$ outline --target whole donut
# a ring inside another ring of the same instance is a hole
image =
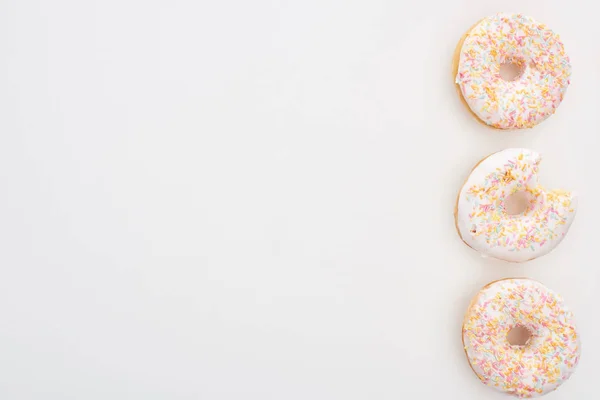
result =
[[[537,397],[556,389],[569,378],[574,371],[579,361],[581,349],[579,336],[575,327],[572,314],[565,305],[563,298],[538,282],[528,279],[506,279],[488,284],[473,299],[466,313],[462,330],[464,348],[471,367],[482,382],[496,389],[521,398]],[[527,330],[530,336],[525,346],[511,345],[507,337],[509,332],[516,327]]]
[[[537,183],[537,174],[541,158],[539,154],[531,150],[520,148],[502,150],[493,154],[480,161],[474,168],[459,193],[455,209],[455,221],[459,235],[466,244],[484,255],[511,262],[524,262],[547,254],[561,242],[567,233],[576,214],[577,202],[576,198],[572,193],[561,190],[547,190]],[[528,201],[526,209],[520,215],[510,215],[507,211],[507,198],[516,193],[524,195]]]
[[[571,66],[560,37],[543,24],[539,23],[532,18],[518,14],[505,14],[501,13],[481,20],[459,42],[457,55],[454,62],[455,81],[465,102],[477,118],[491,127],[502,129],[530,128],[552,115],[561,102],[570,82]],[[500,75],[500,65],[505,63],[514,64],[520,69],[519,75],[512,81],[504,80]]]

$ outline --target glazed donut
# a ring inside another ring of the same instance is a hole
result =
[[[453,70],[459,93],[471,111],[480,121],[493,128],[504,129],[530,128],[552,115],[561,102],[570,82],[571,66],[559,36],[543,24],[520,14],[501,14],[482,19],[460,40],[455,54]],[[504,80],[500,75],[500,64],[511,64],[520,71],[513,81]]]
[[[488,284],[473,299],[464,318],[462,333],[463,344],[469,362],[473,370],[482,382],[496,389],[521,398],[537,397],[555,389],[567,380],[574,371],[579,361],[581,349],[579,337],[575,327],[572,314],[565,305],[561,297],[538,282],[528,279],[506,279]],[[527,332],[528,340],[522,345],[512,345],[508,333],[516,327]]]
[[[484,255],[512,262],[523,262],[545,255],[557,246],[565,236],[575,216],[577,203],[576,198],[572,193],[560,190],[547,190],[538,185],[537,178],[538,167],[541,157],[537,153],[527,149],[514,148],[501,151],[493,154],[480,161],[474,168],[459,193],[454,211],[456,228],[462,240],[469,246]],[[516,194],[524,199],[524,212],[514,215],[508,208],[512,196]]]

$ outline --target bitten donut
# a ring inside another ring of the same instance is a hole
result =
[[[463,344],[469,362],[473,370],[482,382],[496,389],[521,398],[527,398],[540,396],[556,389],[569,378],[574,371],[579,361],[581,349],[580,340],[573,320],[573,316],[564,303],[562,297],[547,288],[540,283],[529,279],[506,279],[488,284],[473,299],[464,318],[462,333]],[[512,345],[508,333],[515,328],[524,331],[526,342],[522,345]]]
[[[461,97],[476,117],[490,127],[501,129],[511,129],[530,128],[552,115],[563,99],[570,81],[571,65],[559,36],[543,24],[537,22],[532,18],[517,14],[501,14],[482,19],[460,40],[454,58],[453,72]],[[504,80],[500,74],[500,64],[510,64],[519,71],[513,80]]]
[[[541,158],[539,154],[527,149],[515,148],[501,151],[493,154],[480,161],[474,168],[459,193],[455,209],[455,222],[459,235],[466,244],[483,255],[512,262],[523,262],[545,255],[553,249],[562,241],[574,219],[577,206],[576,198],[572,193],[561,190],[547,190],[538,184],[537,178],[538,168]],[[522,199],[524,209],[520,214],[508,209],[514,199]]]

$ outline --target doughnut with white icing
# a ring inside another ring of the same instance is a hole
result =
[[[484,255],[512,262],[523,262],[545,255],[553,249],[562,241],[575,217],[577,205],[576,197],[572,193],[561,190],[548,190],[539,185],[537,178],[538,168],[541,158],[539,154],[531,150],[520,148],[512,148],[495,153],[480,161],[474,168],[459,193],[455,209],[455,221],[459,235],[466,244]],[[527,198],[526,209],[521,214],[511,215],[507,212],[507,199],[516,192]]]
[[[471,302],[464,319],[462,333],[464,348],[471,367],[482,382],[496,389],[520,398],[538,397],[556,389],[570,377],[578,363],[581,351],[580,339],[575,326],[572,313],[566,306],[561,296],[555,293],[538,282],[528,279],[519,279],[515,278],[493,282],[484,287]],[[523,345],[510,345],[509,332],[516,327],[526,330],[530,339]]]
[[[490,127],[501,129],[511,129],[530,128],[552,115],[563,99],[570,81],[571,65],[559,36],[546,26],[529,17],[518,14],[499,14],[482,19],[460,40],[454,60],[455,81],[463,99],[476,117]],[[500,75],[500,64],[512,64],[519,69],[519,74],[511,81],[504,80]]]

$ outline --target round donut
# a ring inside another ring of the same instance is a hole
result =
[[[479,21],[459,42],[454,60],[454,76],[460,95],[471,111],[480,121],[491,127],[501,129],[512,129],[531,128],[553,114],[563,99],[570,81],[571,65],[559,36],[543,24],[537,22],[532,18],[517,14],[505,14],[501,13]],[[500,64],[511,64],[520,71],[513,81],[504,80],[500,75]]]
[[[512,148],[495,153],[480,161],[474,168],[459,193],[455,208],[455,221],[457,230],[462,240],[469,246],[484,255],[511,262],[524,262],[547,254],[559,244],[567,233],[576,214],[577,200],[572,193],[562,190],[547,190],[538,184],[537,173],[541,158],[539,154],[531,150],[520,148]],[[516,194],[524,199],[524,212],[510,216],[508,208],[511,196]]]
[[[529,279],[506,279],[488,284],[473,299],[464,318],[462,333],[463,344],[469,362],[473,370],[482,382],[496,389],[521,398],[527,398],[540,396],[556,389],[569,378],[574,371],[579,361],[581,349],[580,340],[574,323],[572,314],[565,305],[563,298],[540,283]],[[512,345],[509,341],[509,332],[516,327],[527,332],[528,340],[524,345]]]

